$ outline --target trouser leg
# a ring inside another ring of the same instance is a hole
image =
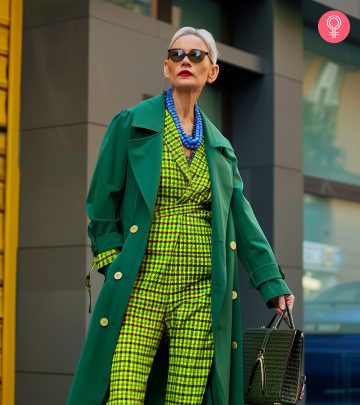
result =
[[[170,339],[169,356],[169,372],[165,404],[200,405],[202,402],[212,362],[214,352],[213,343],[213,336],[211,326],[211,293],[210,280],[203,280],[194,288],[183,293],[181,298],[167,314],[166,322]]]
[[[135,289],[130,297],[126,311],[124,315],[121,329],[116,346],[113,357],[110,381],[110,393],[107,405],[128,405],[143,404],[144,400],[147,382],[151,367],[165,327],[163,309],[151,295],[144,296]]]

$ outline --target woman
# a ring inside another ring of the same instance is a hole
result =
[[[170,90],[114,115],[103,141],[87,199],[87,212],[90,219],[89,234],[96,263],[105,280],[96,303],[86,339],[68,399],[67,405],[134,404],[189,404],[243,405],[241,331],[237,256],[249,273],[251,286],[258,289],[268,307],[285,308],[285,300],[292,309],[294,297],[284,281],[284,276],[260,227],[249,204],[243,195],[243,183],[238,170],[236,156],[231,144],[198,108],[196,102],[205,84],[215,82],[219,72],[216,44],[211,34],[205,30],[186,27],[179,30],[172,38],[164,65],[164,74],[171,84]]]

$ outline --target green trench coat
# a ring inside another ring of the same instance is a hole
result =
[[[145,252],[160,180],[164,123],[164,96],[160,94],[114,116],[106,132],[101,148],[87,199],[87,212],[90,219],[88,230],[94,255],[111,248],[121,248],[120,253],[106,269],[104,282],[93,311],[86,338],[67,401],[67,405],[101,405],[106,397],[109,381],[112,359],[123,317],[134,282]],[[241,260],[249,276],[251,286],[259,290],[266,304],[272,306],[269,300],[275,296],[291,293],[284,281],[284,274],[277,264],[270,246],[260,227],[248,202],[243,195],[243,182],[238,170],[236,157],[232,145],[201,111],[204,124],[204,139],[211,183],[212,213],[212,281],[211,286],[212,308],[212,325],[215,349],[213,362],[202,405],[243,405],[242,370],[242,334],[239,297],[233,300],[232,291],[239,292],[238,266],[237,257]],[[154,361],[147,385],[145,404],[156,405],[164,404],[167,376],[168,351],[166,345],[161,344]],[[114,278],[114,274],[121,271],[123,275],[120,279]],[[232,347],[232,341],[238,342],[237,348]]]

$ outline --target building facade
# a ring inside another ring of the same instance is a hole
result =
[[[201,94],[199,104],[234,146],[245,186],[244,190],[286,276],[286,281],[296,296],[294,315],[297,328],[306,330],[315,340],[307,348],[314,358],[320,354],[311,350],[317,345],[326,345],[333,336],[342,337],[350,331],[341,329],[346,309],[339,310],[339,321],[322,322],[309,317],[321,292],[346,282],[354,283],[359,264],[356,242],[359,238],[360,169],[357,157],[359,117],[360,1],[261,0],[237,2],[209,0],[126,0],[35,0],[24,3],[21,96],[21,133],[20,164],[21,174],[17,278],[16,371],[16,405],[64,404],[89,321],[88,300],[84,280],[92,260],[86,229],[85,199],[101,141],[112,116],[120,110],[166,89],[169,85],[163,77],[162,66],[170,38],[180,26],[188,25],[207,29],[214,34],[219,50],[220,77]],[[323,43],[317,32],[317,20],[332,7],[342,11],[350,18],[351,32],[345,42],[337,45]],[[253,302],[242,314],[244,327],[262,325],[270,319],[272,312],[266,309],[258,293],[249,289],[247,276],[239,263],[242,302]],[[328,387],[317,386],[321,399],[308,395],[308,403],[347,404],[356,400],[356,382],[345,378],[331,395]],[[347,363],[339,375],[331,374],[329,378],[338,382],[354,369]],[[95,297],[102,283],[102,276],[95,274],[93,280]],[[309,369],[314,381],[320,376]],[[315,311],[326,313],[323,306]],[[351,337],[360,332],[352,329]]]

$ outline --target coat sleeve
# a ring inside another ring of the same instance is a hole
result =
[[[99,154],[90,186],[86,202],[86,211],[90,221],[88,227],[88,235],[91,241],[91,249],[94,256],[107,250],[112,249],[121,249],[123,245],[124,237],[121,230],[122,229],[119,217],[119,206],[123,194],[125,181],[127,162],[127,142],[131,129],[131,123],[129,111],[125,110],[116,114],[112,119],[107,129],[100,148]]]
[[[251,287],[258,289],[264,301],[268,307],[273,307],[272,298],[285,294],[292,294],[284,280],[285,276],[281,268],[277,263],[269,243],[262,230],[248,201],[243,194],[243,181],[239,172],[237,164],[237,158],[233,162],[234,185],[231,203],[231,207],[234,219],[235,229],[238,256],[250,277],[250,283]]]

